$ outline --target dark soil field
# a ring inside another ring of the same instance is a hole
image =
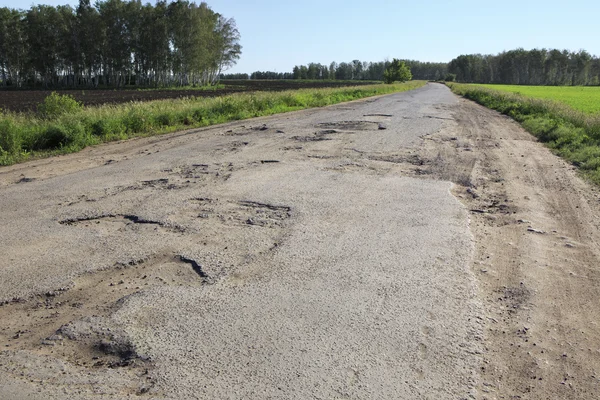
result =
[[[113,89],[45,90],[0,90],[0,110],[7,110],[17,112],[35,111],[37,107],[53,90],[60,94],[69,94],[86,106],[92,106],[104,104],[116,104],[134,101],[149,101],[163,99],[174,99],[188,97],[210,97],[221,96],[239,92],[258,91],[279,91],[304,88],[317,88],[351,86],[356,86],[375,83],[368,81],[297,81],[289,80],[285,81],[277,80],[231,80],[220,82],[226,87],[213,90],[201,89],[197,90],[189,89],[165,89],[153,90],[147,89],[141,90],[131,89],[117,90]]]

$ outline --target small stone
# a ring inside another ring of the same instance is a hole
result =
[[[471,188],[467,188],[467,193],[472,194],[470,195],[474,198],[478,198],[479,196],[479,195],[475,190]]]
[[[544,234],[545,232],[541,230],[530,227],[528,227],[527,231],[539,234]]]

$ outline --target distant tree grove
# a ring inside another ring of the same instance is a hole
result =
[[[0,85],[8,87],[40,86],[45,87],[95,87],[99,86],[122,87],[126,85],[149,86],[174,86],[215,84],[222,72],[236,63],[241,54],[240,36],[234,19],[225,17],[215,12],[204,2],[199,5],[183,0],[172,1],[158,0],[154,5],[142,4],[141,0],[98,0],[93,7],[88,0],[81,0],[75,9],[68,5],[60,6],[35,5],[26,11],[0,7]]]
[[[583,50],[573,52],[566,50],[548,49],[535,49],[531,50],[517,49],[494,55],[484,55],[478,54],[462,55],[452,60],[448,66],[449,72],[456,74],[456,80],[461,82],[536,85],[572,86],[579,85],[600,85],[600,59]]]
[[[413,78],[417,80],[442,80],[447,79],[470,83],[483,83],[568,86],[575,85],[600,85],[600,59],[584,50],[574,52],[566,50],[548,49],[535,49],[531,50],[517,49],[494,55],[468,54],[459,56],[448,63],[424,62],[412,60],[401,60],[410,68]],[[333,63],[327,65],[311,63],[294,67],[292,73],[256,72],[250,75],[232,77],[228,79],[281,79],[370,80],[379,81],[384,80],[384,71],[390,66],[390,61],[372,62],[363,62],[356,60],[351,62]]]
[[[322,80],[367,80],[380,81],[384,80],[384,71],[388,68],[391,63],[390,61],[370,62],[355,60],[351,62],[333,62],[329,65],[325,65],[318,63],[310,63],[307,65],[295,66],[292,72],[281,73],[266,71],[257,71],[250,74],[249,79],[299,79]],[[423,62],[412,60],[401,60],[410,68],[414,79],[421,80],[436,80],[443,79],[447,73],[447,63],[437,63]],[[224,79],[248,79],[248,74],[229,74],[221,76]]]

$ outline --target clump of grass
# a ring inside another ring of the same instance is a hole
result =
[[[0,114],[0,165],[8,165],[35,157],[74,152],[87,146],[110,141],[165,133],[187,128],[202,127],[225,122],[298,110],[313,107],[319,107],[372,96],[415,89],[424,85],[425,81],[413,81],[405,83],[392,85],[371,85],[355,87],[292,90],[281,92],[257,92],[236,94],[214,98],[201,97],[172,100],[161,100],[143,103],[137,102],[118,105],[106,105],[95,107],[83,107],[69,96],[50,95],[38,109],[38,113],[21,114],[6,112]]]
[[[500,91],[478,85],[447,83],[453,92],[487,107],[498,111],[515,119],[528,131],[551,148],[554,152],[580,168],[583,174],[595,183],[600,185],[600,113],[592,114],[574,109],[566,105],[556,101],[533,98],[514,93]]]

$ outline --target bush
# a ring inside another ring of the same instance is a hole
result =
[[[140,107],[136,105],[131,108],[127,115],[124,118],[124,122],[126,129],[127,133],[142,133],[149,132],[152,128],[152,114],[150,110]]]
[[[74,113],[82,109],[82,105],[69,95],[61,95],[53,91],[50,95],[45,98],[43,102],[38,105],[37,110],[40,115],[41,116],[46,119],[52,119],[68,113]]]
[[[121,137],[125,133],[126,129],[122,122],[118,119],[104,117],[96,121],[91,124],[91,131],[92,135],[99,137]]]
[[[175,115],[172,111],[166,111],[160,112],[156,117],[156,121],[159,126],[169,126],[174,125],[177,119]]]
[[[448,73],[444,79],[445,82],[455,82],[457,77],[457,75],[452,73]]]
[[[35,140],[32,145],[31,150],[36,150],[53,149],[60,148],[67,145],[71,142],[71,138],[70,138],[67,130],[63,125],[53,124],[44,129],[41,133]]]

